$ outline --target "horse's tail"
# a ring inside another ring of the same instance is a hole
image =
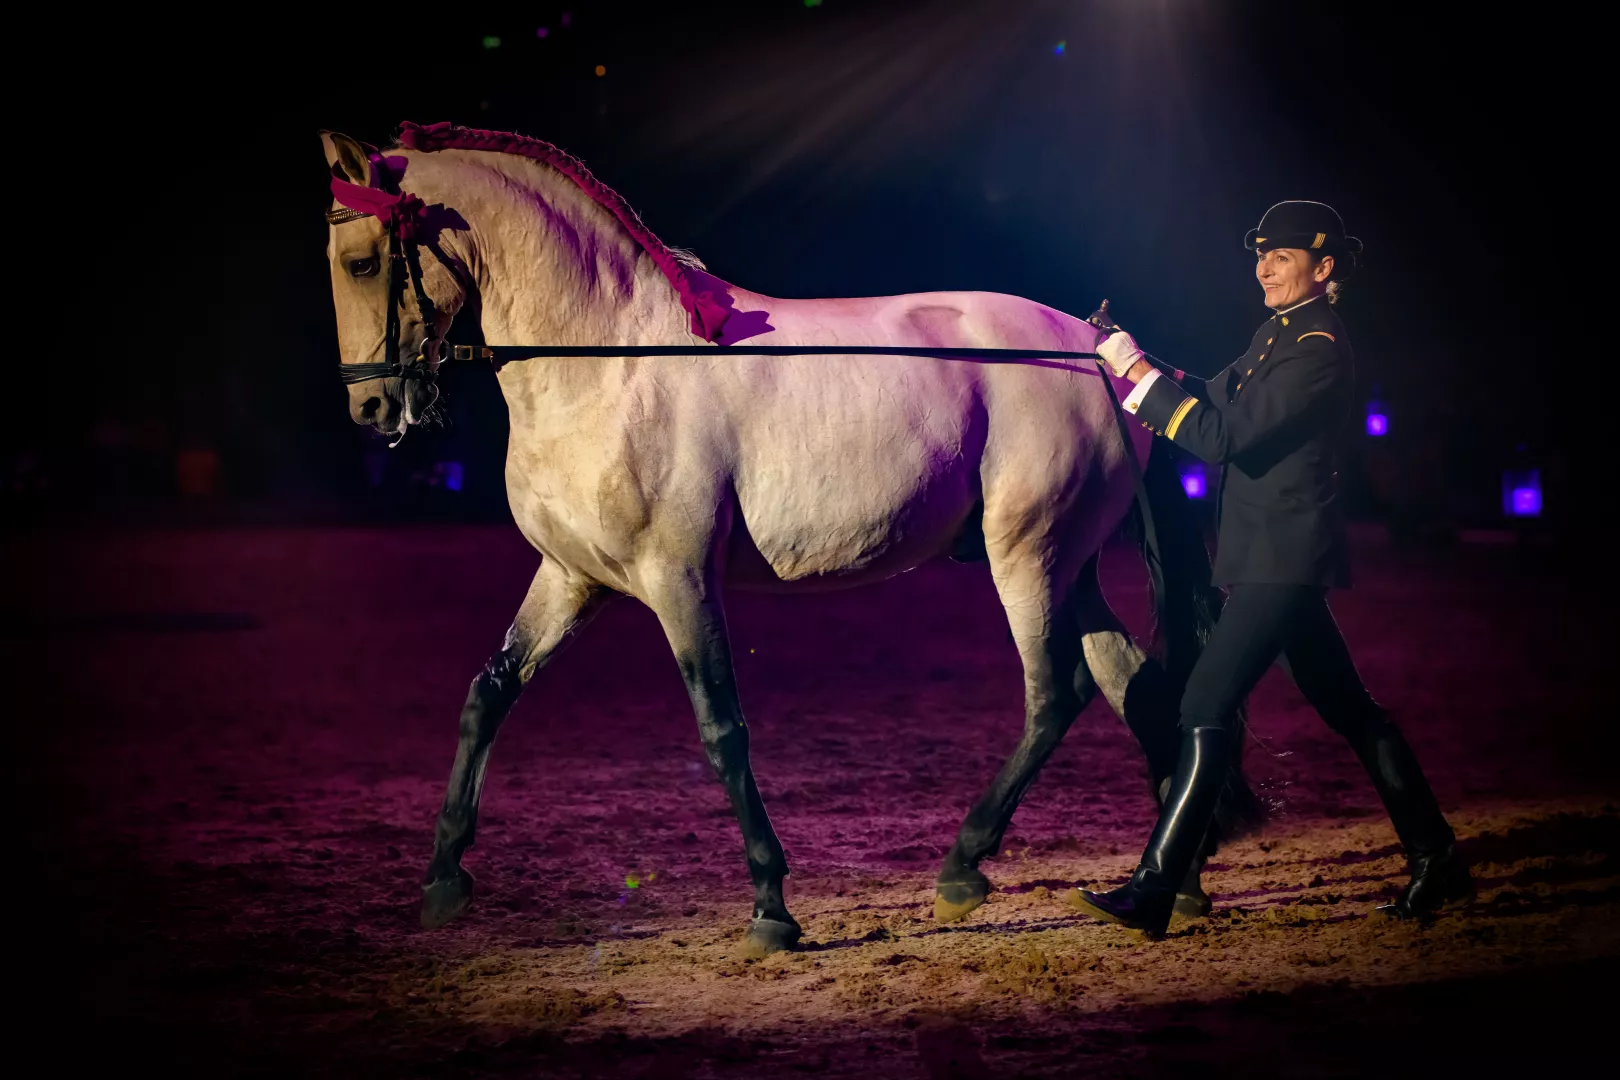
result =
[[[1139,532],[1153,590],[1155,651],[1161,654],[1166,678],[1154,710],[1171,727],[1155,741],[1179,743],[1177,724],[1180,698],[1193,668],[1210,637],[1223,605],[1222,592],[1211,583],[1212,567],[1201,523],[1184,489],[1171,453],[1156,440],[1142,479],[1146,505],[1139,505]],[[1215,812],[1220,839],[1230,839],[1257,826],[1265,815],[1264,805],[1252,788],[1243,769],[1243,746],[1246,739],[1246,710],[1240,707],[1234,719],[1235,752],[1227,786]],[[1154,767],[1155,794],[1161,795],[1162,766]],[[1174,755],[1168,757],[1169,769],[1174,770]]]

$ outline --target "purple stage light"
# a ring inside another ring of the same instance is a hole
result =
[[[544,26],[539,26],[536,31],[536,37],[540,39],[544,39],[548,37],[549,31],[548,27]]]
[[[1378,402],[1369,402],[1367,406],[1365,426],[1365,433],[1371,437],[1382,437],[1388,434],[1389,426],[1388,416],[1382,404]]]
[[[1206,474],[1202,466],[1194,465],[1184,466],[1181,472],[1181,483],[1186,494],[1190,499],[1200,500],[1206,498],[1208,494],[1208,487]]]
[[[1539,474],[1539,470],[1506,471],[1503,475],[1503,514],[1509,517],[1539,517],[1542,510],[1542,493]]]

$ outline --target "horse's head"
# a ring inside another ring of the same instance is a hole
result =
[[[328,253],[341,357],[352,419],[390,436],[402,437],[408,425],[424,420],[438,397],[434,381],[442,338],[467,292],[439,245],[435,217],[409,189],[400,194],[406,157],[386,158],[345,135],[322,132],[327,160],[340,195],[328,215],[331,224]]]

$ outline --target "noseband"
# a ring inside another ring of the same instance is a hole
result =
[[[407,193],[396,195],[370,188],[355,185],[334,177],[331,185],[335,197],[343,206],[326,212],[326,221],[333,226],[375,215],[383,222],[388,236],[388,296],[384,348],[386,361],[379,363],[342,364],[341,381],[348,386],[371,380],[397,377],[435,383],[438,365],[438,342],[432,338],[439,318],[436,307],[426,291],[416,236],[424,206],[420,199]],[[411,285],[424,326],[424,335],[412,363],[401,363],[399,343],[400,324],[407,281]]]

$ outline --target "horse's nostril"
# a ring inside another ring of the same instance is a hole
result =
[[[382,401],[380,397],[373,396],[367,399],[361,407],[360,418],[362,422],[374,422],[382,408]]]

